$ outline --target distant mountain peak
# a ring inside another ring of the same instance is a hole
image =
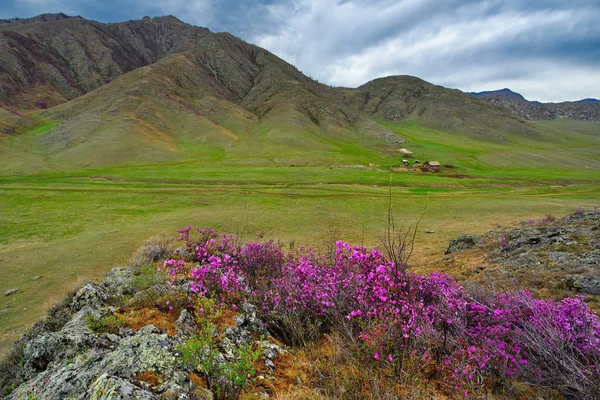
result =
[[[584,98],[586,99],[582,99],[574,102],[583,103],[595,103],[600,102],[600,100],[599,100],[595,98]]]
[[[509,98],[516,99],[526,100],[522,95],[509,89],[510,88],[503,88],[503,89],[491,91],[473,92],[469,92],[467,93],[473,95],[476,97],[481,98],[490,95],[498,95]]]

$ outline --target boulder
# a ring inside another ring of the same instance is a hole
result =
[[[448,248],[444,254],[451,254],[460,251],[472,248],[479,243],[479,238],[475,235],[462,235],[456,239],[451,240]]]

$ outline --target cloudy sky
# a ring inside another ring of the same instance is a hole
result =
[[[482,91],[507,87],[519,92],[530,100],[549,101],[573,100],[589,97],[600,98],[600,0],[540,0],[532,1],[508,0],[178,0],[0,0],[0,18],[27,17],[46,12],[59,12],[107,22],[170,14],[195,25],[205,26],[214,31],[226,31],[267,49],[293,64],[306,74],[331,85],[355,87],[377,77],[398,74],[415,75],[433,83],[466,91]]]

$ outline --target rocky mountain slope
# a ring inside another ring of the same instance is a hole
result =
[[[474,96],[488,102],[505,108],[513,114],[529,120],[543,120],[562,119],[581,120],[596,121],[600,120],[600,103],[595,99],[585,99],[577,101],[554,103],[542,103],[535,101],[528,101],[521,95],[508,89],[497,90],[497,91],[474,92],[468,93]]]
[[[534,137],[540,135],[524,121],[507,114],[504,110],[494,107],[465,94],[458,90],[454,90],[431,84],[416,77],[404,76],[393,76],[374,80],[352,91],[347,102],[350,106],[378,119],[397,121],[405,119],[413,119],[435,128],[447,131],[464,133],[482,140],[506,141],[505,133]]]
[[[402,143],[404,139],[375,121],[381,119],[392,121],[413,120],[425,126],[497,142],[510,141],[510,134],[537,138],[541,134],[524,121],[498,108],[458,91],[433,85],[414,77],[401,76],[378,79],[356,89],[334,88],[316,82],[273,54],[225,33],[216,33],[186,24],[173,17],[147,18],[137,21],[107,24],[56,14],[24,20],[7,20],[0,22],[0,76],[3,82],[0,92],[0,110],[12,117],[0,125],[3,135],[12,135],[23,131],[40,119],[53,121],[55,127],[32,138],[37,153],[50,162],[58,156],[64,165],[132,163],[154,160],[172,161],[185,159],[191,147],[207,145],[230,149],[241,138],[263,138],[267,140],[284,141],[286,146],[311,149],[337,137],[355,141],[370,138],[386,143]]]
[[[169,54],[190,49],[203,37],[209,34],[209,30],[186,24],[173,17],[145,18],[141,20],[104,24],[62,14],[47,14],[28,19],[0,21],[0,81],[0,103],[14,108],[25,109],[41,109],[53,106],[75,98],[113,80],[122,74],[153,63]]]

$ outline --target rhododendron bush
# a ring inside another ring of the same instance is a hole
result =
[[[529,292],[496,294],[482,301],[469,294],[448,275],[437,273],[426,276],[406,272],[405,266],[395,264],[376,249],[366,249],[337,241],[335,254],[325,257],[317,255],[310,249],[297,248],[285,253],[279,243],[266,241],[241,244],[235,235],[219,234],[212,230],[196,230],[189,227],[178,231],[186,246],[175,253],[174,258],[164,262],[164,267],[173,283],[181,283],[190,295],[209,296],[236,307],[242,302],[250,302],[258,306],[269,330],[290,345],[304,344],[331,330],[341,333],[366,362],[379,364],[392,370],[400,376],[407,362],[415,363],[430,376],[440,378],[465,395],[482,385],[486,377],[498,379],[514,378],[539,386],[560,386],[562,394],[597,393],[600,382],[600,322],[581,298],[568,298],[558,302],[534,299]],[[197,232],[200,236],[193,239],[192,232]]]

